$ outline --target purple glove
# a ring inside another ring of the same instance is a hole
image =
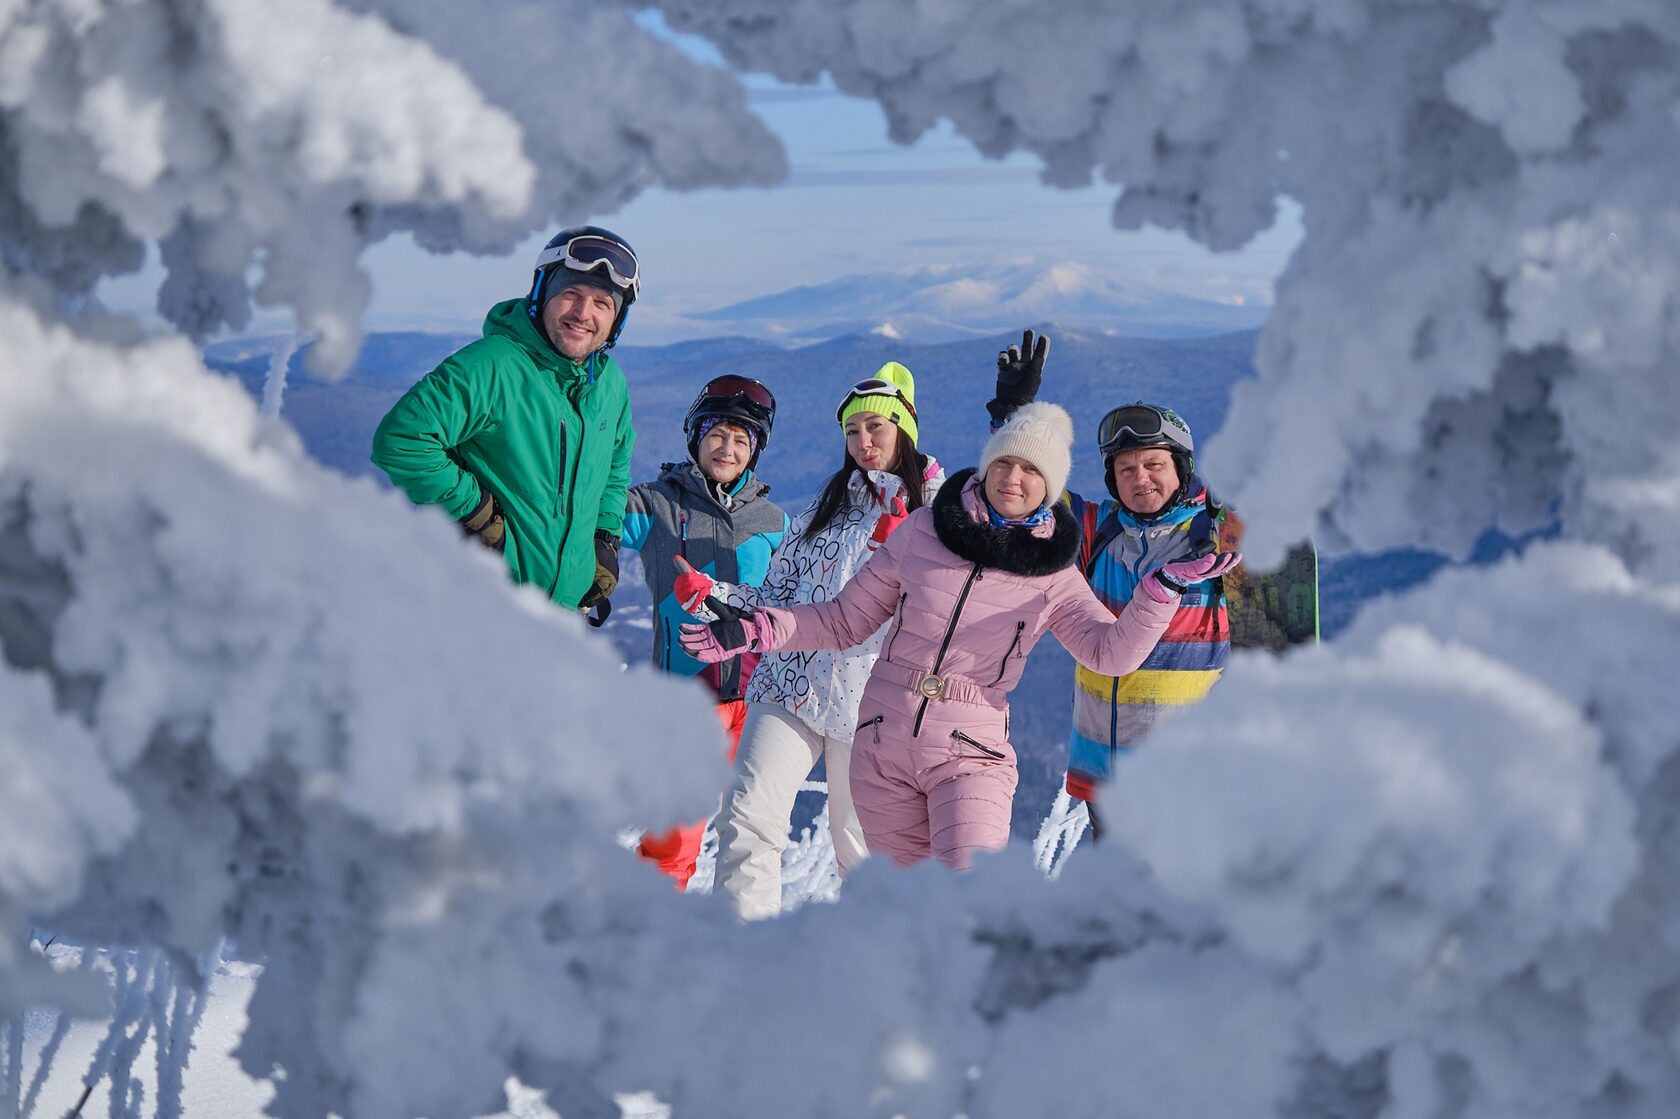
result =
[[[1216,552],[1194,559],[1175,561],[1153,571],[1143,581],[1143,588],[1155,602],[1172,603],[1192,584],[1227,574],[1241,563],[1241,552]]]
[[[687,623],[680,627],[679,645],[692,657],[703,663],[718,663],[743,654],[769,651],[771,647],[771,626],[767,618],[756,614],[742,614],[733,618],[706,623]]]

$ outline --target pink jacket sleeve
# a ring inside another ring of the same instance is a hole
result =
[[[901,525],[830,601],[791,607],[760,607],[758,615],[770,621],[772,641],[764,651],[794,651],[820,649],[843,649],[862,644],[892,616],[897,605],[902,555],[907,549],[914,517],[928,517],[926,509],[918,509]]]
[[[1062,571],[1052,596],[1048,628],[1075,659],[1090,669],[1108,676],[1121,676],[1136,670],[1147,658],[1167,628],[1177,608],[1177,603],[1158,603],[1140,588],[1118,617],[1112,614],[1096,597],[1076,567]]]

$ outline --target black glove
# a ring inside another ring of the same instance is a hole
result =
[[[594,543],[596,558],[596,567],[594,581],[579,603],[580,608],[586,610],[608,598],[616,587],[619,575],[619,539],[606,529],[598,529],[595,534]]]
[[[1046,335],[1038,337],[1035,346],[1033,330],[1024,330],[1020,347],[1012,345],[999,353],[997,360],[997,376],[994,399],[986,406],[995,424],[1002,424],[1017,407],[1035,400],[1041,381],[1050,341]]]
[[[1103,833],[1103,827],[1094,801],[1086,801],[1087,816],[1093,844],[1101,841]]]
[[[502,514],[492,495],[487,491],[483,491],[481,501],[477,507],[459,522],[467,535],[476,537],[486,546],[499,552],[503,550],[505,543],[505,527]]]

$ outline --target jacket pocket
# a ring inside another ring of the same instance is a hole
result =
[[[1026,622],[1022,621],[1017,621],[1014,636],[1001,661],[997,676],[992,682],[993,687],[1001,682],[1007,672],[1010,660],[1020,646]]]
[[[1007,755],[1003,752],[980,742],[976,739],[960,731],[952,730],[951,737],[959,743],[973,748],[990,758],[998,760],[1006,759]]]

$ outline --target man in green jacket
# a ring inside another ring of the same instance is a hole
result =
[[[597,226],[562,230],[539,254],[529,295],[494,305],[485,319],[484,336],[453,354],[409,389],[382,420],[373,439],[372,460],[416,503],[437,505],[486,545],[502,552],[515,581],[538,586],[563,607],[597,611],[592,623],[604,620],[618,573],[618,542],[627,498],[634,434],[625,375],[606,351],[615,344],[639,289],[639,263],[627,241]]]

